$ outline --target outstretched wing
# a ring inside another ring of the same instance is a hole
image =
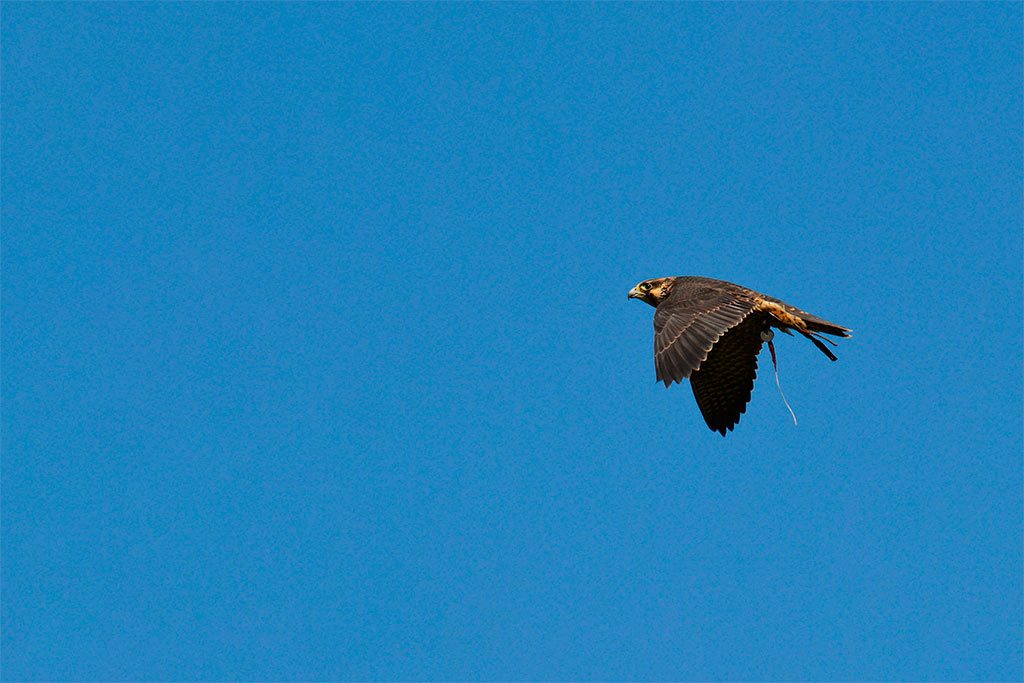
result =
[[[691,374],[690,381],[696,401],[707,424],[711,430],[720,432],[723,436],[737,424],[751,397],[757,370],[757,357],[763,344],[761,333],[766,323],[759,314],[753,314],[724,334],[712,348],[705,361]]]
[[[739,296],[734,292],[718,287],[681,282],[676,284],[669,296],[657,306],[654,318],[655,336],[655,360],[657,380],[669,385],[687,378],[704,363],[715,344],[729,330],[743,321],[753,309],[754,303]]]

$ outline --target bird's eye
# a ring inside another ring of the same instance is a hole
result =
[[[640,285],[640,289],[645,292],[650,290],[652,286],[651,283],[646,282]]]

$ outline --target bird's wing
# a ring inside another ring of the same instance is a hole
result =
[[[757,357],[763,344],[761,334],[765,324],[759,315],[752,315],[725,333],[714,345],[704,362],[690,377],[691,386],[697,403],[706,422],[712,431],[719,431],[723,436],[737,424],[751,397],[757,370]]]
[[[701,366],[717,341],[729,330],[744,320],[753,309],[755,304],[734,292],[712,287],[678,286],[657,308],[654,316],[655,338],[655,362],[657,379],[668,386],[673,382],[680,382]]]

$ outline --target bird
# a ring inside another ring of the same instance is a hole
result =
[[[643,280],[629,291],[628,298],[640,300],[654,307],[655,353],[656,378],[667,387],[688,378],[698,406],[708,427],[724,436],[737,425],[750,400],[757,371],[757,359],[765,341],[769,344],[773,365],[776,361],[772,328],[791,335],[794,331],[807,338],[833,362],[838,358],[823,342],[836,343],[821,336],[850,337],[852,330],[801,310],[780,300],[733,283],[704,277],[675,276]]]

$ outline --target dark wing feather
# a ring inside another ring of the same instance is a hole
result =
[[[740,297],[733,291],[724,291],[717,287],[691,284],[683,282],[676,285],[668,297],[658,305],[654,316],[655,336],[655,359],[657,380],[668,386],[673,382],[680,382],[700,367],[717,341],[729,330],[745,319],[753,308],[753,302]]]
[[[737,424],[751,397],[757,370],[757,357],[763,344],[761,333],[767,326],[762,315],[754,314],[730,330],[714,345],[703,364],[691,374],[690,380],[695,398],[705,420],[711,430],[720,432],[723,436]]]

